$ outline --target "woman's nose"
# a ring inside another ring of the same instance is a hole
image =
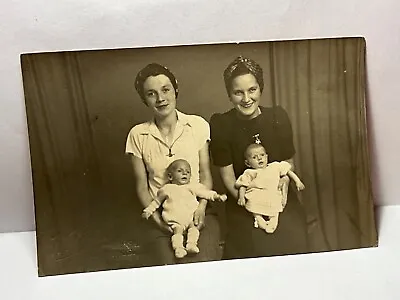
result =
[[[251,99],[248,93],[244,93],[243,98],[243,102],[247,102],[246,103],[251,101]]]
[[[159,103],[164,101],[165,99],[162,94],[158,94],[157,97],[156,101]]]

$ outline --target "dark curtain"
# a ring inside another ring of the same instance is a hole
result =
[[[38,245],[39,273],[43,275],[57,274],[149,265],[151,261],[135,239],[140,233],[140,207],[135,196],[132,170],[124,151],[126,137],[131,127],[148,119],[150,115],[133,88],[133,81],[137,71],[149,62],[156,61],[169,67],[178,78],[180,91],[177,108],[186,113],[202,115],[207,121],[214,112],[223,112],[231,108],[223,83],[222,72],[231,60],[240,54],[248,56],[259,62],[264,69],[266,82],[262,105],[281,105],[286,109],[292,122],[296,151],[295,159],[296,171],[306,184],[306,189],[299,194],[308,214],[310,251],[321,251],[369,246],[375,244],[376,236],[373,214],[365,118],[365,45],[362,38],[194,46],[49,53],[22,55],[21,60],[25,94],[31,155]],[[221,191],[222,185],[217,170],[213,167],[214,188]],[[224,206],[217,205],[223,230],[224,228]]]
[[[309,215],[311,240],[315,250],[331,250],[352,248],[370,245],[375,237],[373,213],[371,204],[372,196],[367,145],[367,130],[365,120],[365,41],[361,38],[356,39],[347,39],[313,40],[293,42],[278,42],[270,44],[270,60],[272,72],[271,81],[273,102],[286,108],[292,123],[297,152],[294,158],[297,171],[304,180],[307,187],[300,195]]]

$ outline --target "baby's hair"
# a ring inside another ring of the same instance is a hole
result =
[[[248,152],[254,149],[260,148],[264,149],[265,153],[266,152],[265,148],[260,144],[253,143],[249,145],[246,149],[244,153],[245,158],[247,158],[248,154]]]
[[[171,163],[170,164],[167,168],[166,170],[168,175],[169,174],[172,173],[175,169],[177,164],[180,163],[184,163],[190,166],[190,165],[186,160],[182,159],[178,159],[176,160]]]

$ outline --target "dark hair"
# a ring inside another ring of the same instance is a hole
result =
[[[225,70],[223,75],[224,79],[225,85],[228,95],[230,95],[233,80],[237,77],[243,75],[248,74],[252,74],[255,78],[260,88],[262,94],[264,86],[263,74],[263,70],[259,64],[252,59],[240,56],[235,59],[235,60],[231,62]]]
[[[146,66],[141,70],[139,72],[136,77],[135,82],[135,88],[138,93],[143,101],[145,101],[145,97],[143,87],[144,83],[148,77],[152,76],[163,75],[167,76],[171,82],[174,88],[176,98],[178,95],[178,84],[176,79],[173,73],[167,68],[157,63],[151,63]]]

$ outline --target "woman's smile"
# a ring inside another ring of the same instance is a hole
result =
[[[168,107],[170,105],[167,103],[162,104],[155,107],[159,110],[162,110]]]
[[[245,108],[249,108],[256,102],[245,102],[247,103],[242,102],[241,105],[241,106]]]

